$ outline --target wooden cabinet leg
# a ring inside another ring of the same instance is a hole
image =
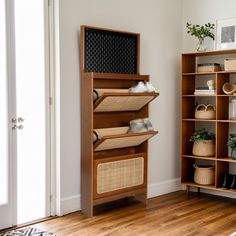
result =
[[[200,195],[200,187],[198,187],[197,190],[198,195]]]
[[[186,195],[189,196],[190,188],[190,186],[186,186]]]

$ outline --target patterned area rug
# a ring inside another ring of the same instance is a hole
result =
[[[28,227],[28,228],[21,229],[8,232],[1,234],[0,235],[1,236],[56,236],[56,234],[40,230],[40,229]]]

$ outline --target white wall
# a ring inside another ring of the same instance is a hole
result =
[[[179,113],[178,102],[180,59],[182,40],[182,1],[164,0],[78,0],[59,0],[60,68],[60,112],[61,116],[60,120],[60,152],[61,190],[62,214],[79,209],[80,185],[80,89],[79,62],[79,35],[80,25],[88,25],[137,32],[141,32],[141,74],[151,74],[151,80],[160,93],[160,97],[151,104],[151,119],[155,128],[161,133],[150,141],[149,170],[148,174],[149,178],[149,197],[179,189],[178,181],[179,171],[178,147]]]
[[[186,52],[193,51],[196,49],[196,45],[197,41],[194,36],[191,36],[186,33],[186,22],[189,22],[195,24],[204,24],[208,22],[213,23],[215,24],[217,19],[236,17],[236,1],[234,0],[183,0],[183,51]],[[210,39],[210,43],[208,39],[209,44],[209,49],[213,49],[213,44],[211,40]]]

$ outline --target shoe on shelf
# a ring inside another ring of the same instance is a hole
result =
[[[128,133],[138,133],[143,132],[152,131],[154,130],[152,125],[149,119],[147,118],[143,118],[145,119],[139,119],[131,120],[130,123],[130,127]]]
[[[144,123],[143,119],[134,119],[136,120],[131,120],[130,123],[130,127],[128,132],[131,133],[135,133],[146,132],[147,130],[146,125]]]
[[[145,87],[146,85],[147,92],[156,92],[156,89],[155,88],[151,82],[146,82]]]
[[[225,172],[223,182],[221,187],[225,189],[229,189],[231,187],[232,181],[232,176],[230,174],[226,173]]]
[[[230,185],[230,189],[232,190],[236,190],[236,175],[232,175],[232,181]]]
[[[142,93],[147,92],[147,88],[143,82],[141,80],[137,85],[130,88],[129,91],[129,92],[134,93]]]
[[[148,132],[149,131],[153,131],[154,130],[150,120],[148,119],[150,118],[144,118],[143,121]]]

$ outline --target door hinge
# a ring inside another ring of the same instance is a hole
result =
[[[51,97],[49,97],[49,105],[52,105],[53,103],[53,98]]]

